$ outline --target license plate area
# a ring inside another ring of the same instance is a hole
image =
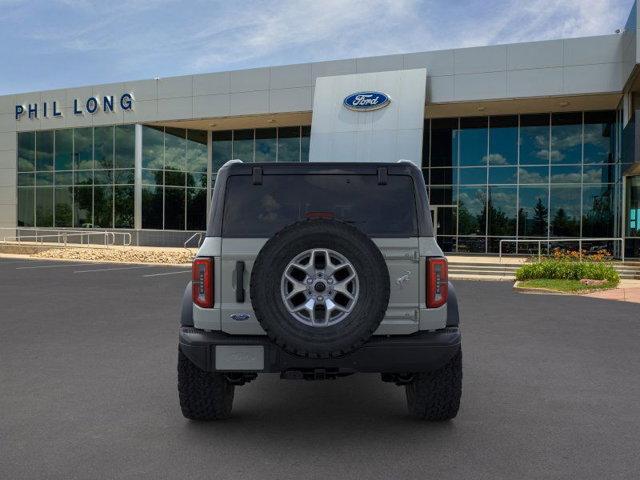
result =
[[[264,369],[264,347],[253,345],[219,345],[215,347],[215,369],[218,371],[259,371]]]

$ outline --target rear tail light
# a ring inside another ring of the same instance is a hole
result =
[[[192,268],[192,297],[193,303],[203,308],[210,308],[214,306],[213,287],[213,258],[197,258],[193,261]]]
[[[428,308],[436,308],[442,306],[447,302],[448,294],[448,266],[446,258],[428,258],[426,263],[427,273],[427,292],[426,299]]]

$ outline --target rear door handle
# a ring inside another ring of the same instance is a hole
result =
[[[236,266],[236,302],[240,303],[244,303],[245,299],[244,278],[245,265],[244,261],[237,261]]]

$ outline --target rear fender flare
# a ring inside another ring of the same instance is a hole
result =
[[[194,327],[193,318],[193,313],[192,290],[192,282],[190,282],[186,285],[182,301],[181,312],[180,325],[183,326]]]
[[[459,311],[458,306],[457,295],[454,287],[452,283],[448,281],[447,315],[447,327],[455,327],[459,326]]]

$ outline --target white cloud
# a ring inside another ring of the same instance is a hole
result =
[[[453,2],[446,0],[242,0],[194,0],[187,2],[175,0],[57,0],[53,2],[35,2],[24,0],[0,0],[0,31],[10,32],[15,45],[5,42],[0,52],[11,58],[19,43],[20,60],[38,62],[42,56],[55,55],[59,58],[73,58],[74,64],[65,64],[65,71],[78,71],[77,83],[90,83],[222,70],[461,47],[612,33],[625,24],[633,0],[496,0]],[[38,72],[41,77],[55,79],[56,66]],[[25,29],[14,25],[29,25]],[[25,79],[16,77],[14,83]]]

